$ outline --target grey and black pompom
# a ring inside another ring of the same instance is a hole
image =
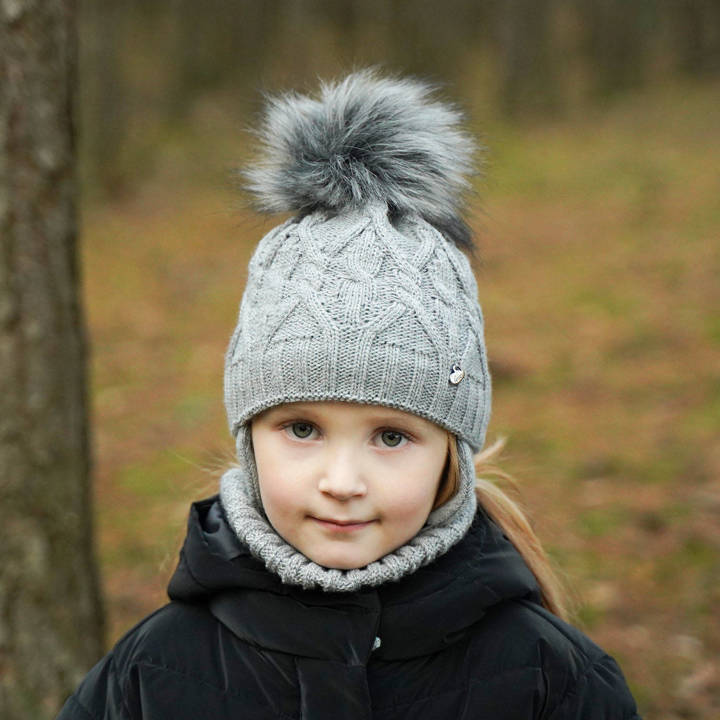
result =
[[[474,173],[475,141],[462,127],[463,117],[459,110],[450,104],[433,99],[434,85],[415,79],[382,77],[372,68],[350,74],[339,82],[321,84],[318,97],[290,93],[268,98],[264,119],[258,133],[264,150],[259,161],[243,172],[246,189],[255,195],[259,209],[266,212],[296,212],[302,214],[322,209],[337,212],[354,209],[376,200],[385,201],[393,214],[416,213],[434,225],[458,246],[471,247],[471,233],[462,217],[464,197],[471,188],[468,177]]]

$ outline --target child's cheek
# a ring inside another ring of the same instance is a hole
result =
[[[392,492],[386,492],[383,504],[386,516],[398,520],[411,520],[424,513],[428,513],[435,497],[435,485],[429,482],[412,482],[409,478],[408,481],[392,489]]]

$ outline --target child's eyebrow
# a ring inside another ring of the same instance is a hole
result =
[[[273,420],[281,418],[296,418],[301,417],[311,419],[316,419],[320,416],[317,410],[313,410],[310,405],[292,404],[272,407],[266,410],[262,413],[263,417]]]
[[[417,426],[421,426],[422,422],[420,419],[408,414],[401,414],[384,409],[380,409],[376,412],[372,412],[367,415],[367,419],[371,422],[386,422],[390,424],[396,423],[401,424],[405,424]]]
[[[309,413],[317,414],[318,411],[313,409],[312,404],[293,403],[291,404],[286,404],[273,407],[266,410],[266,414],[311,414]]]

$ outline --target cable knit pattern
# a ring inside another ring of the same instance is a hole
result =
[[[284,540],[274,529],[265,515],[256,490],[256,472],[252,454],[248,455],[249,443],[245,437],[241,442],[239,455],[245,468],[233,468],[225,472],[221,480],[220,498],[229,523],[241,541],[245,543],[253,555],[259,559],[285,583],[310,588],[317,587],[326,591],[352,592],[363,586],[375,586],[388,581],[396,581],[441,556],[464,536],[471,524],[476,510],[476,500],[474,490],[475,478],[472,449],[463,440],[458,443],[461,476],[460,491],[448,502],[431,513],[424,527],[408,543],[365,567],[348,570],[330,569],[316,564]]]
[[[483,319],[473,275],[467,257],[420,216],[408,215],[391,223],[385,203],[375,202],[357,211],[331,216],[321,211],[284,223],[263,238],[250,261],[248,279],[236,327],[225,357],[225,403],[231,432],[236,435],[241,425],[263,409],[287,402],[317,400],[341,400],[385,405],[418,414],[448,429],[478,450],[483,444],[491,407],[491,388],[484,343]],[[449,381],[455,366],[465,374],[457,385]]]

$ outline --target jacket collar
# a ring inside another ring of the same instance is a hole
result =
[[[479,621],[489,608],[509,599],[528,598],[539,601],[538,585],[521,556],[481,508],[464,538],[438,559],[398,581],[346,593],[309,590],[284,584],[247,550],[229,526],[216,496],[192,504],[180,562],[170,582],[168,593],[173,600],[205,603],[213,614],[237,636],[260,647],[306,657],[339,661],[350,665],[365,664],[371,656],[389,660],[427,655],[454,643],[468,627]]]

